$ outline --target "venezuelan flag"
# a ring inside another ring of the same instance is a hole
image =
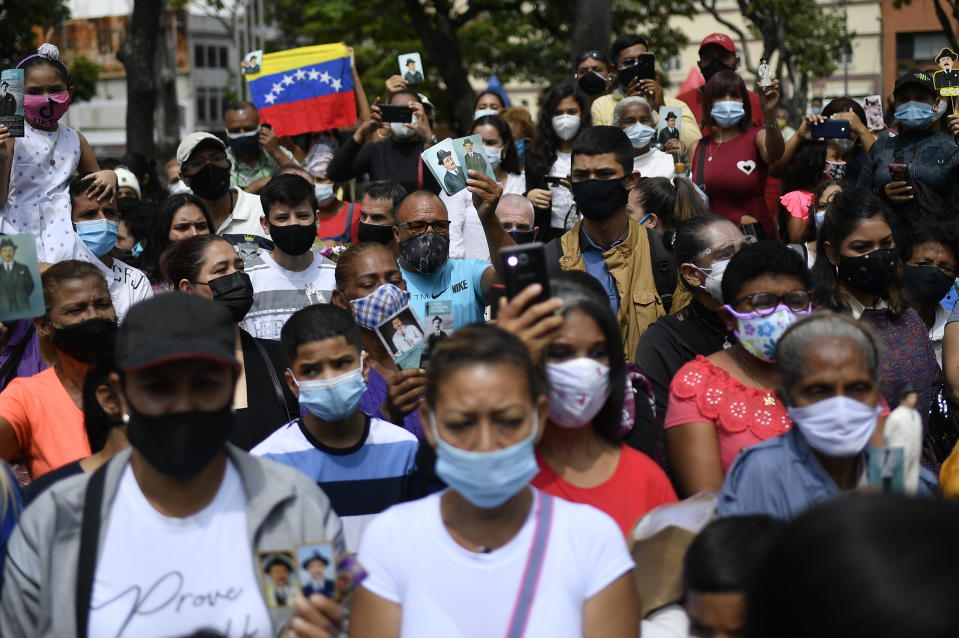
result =
[[[357,121],[354,90],[349,55],[343,43],[296,48],[264,55],[259,73],[246,76],[252,99],[260,114],[261,121],[269,123],[279,137],[352,125]]]

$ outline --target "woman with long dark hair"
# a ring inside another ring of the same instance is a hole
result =
[[[212,219],[201,200],[191,193],[179,193],[167,197],[161,204],[147,237],[142,243],[143,250],[137,259],[136,266],[143,270],[155,287],[163,284],[159,266],[160,257],[170,244],[176,241],[197,235],[207,235],[215,232]]]
[[[576,219],[572,211],[574,201],[568,182],[571,171],[571,153],[576,136],[591,125],[590,105],[587,96],[571,83],[562,83],[555,86],[546,94],[540,115],[537,137],[527,150],[526,167],[527,197],[532,201],[536,211],[536,225],[545,231],[545,241],[561,235],[575,223]]]

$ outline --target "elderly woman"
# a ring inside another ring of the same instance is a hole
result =
[[[613,125],[621,128],[629,138],[634,150],[634,163],[633,170],[639,172],[642,177],[673,177],[675,173],[674,161],[671,155],[651,146],[656,141],[656,126],[653,109],[647,100],[641,97],[627,97],[617,104],[613,113]],[[683,152],[682,143],[678,139],[669,141],[667,148]]]
[[[721,517],[749,514],[767,514],[778,518],[791,519],[813,506],[866,484],[869,442],[881,442],[881,431],[877,432],[877,424],[882,412],[879,373],[880,343],[873,331],[861,322],[826,311],[799,321],[782,336],[775,353],[782,379],[777,397],[785,403],[795,427],[785,434],[744,450],[730,469],[719,495],[716,513]],[[920,474],[920,492],[931,492],[936,479],[923,469]]]
[[[371,574],[354,595],[350,632],[351,638],[446,638],[453,635],[604,638],[637,636],[639,623],[632,562],[619,529],[610,517],[588,505],[574,504],[531,488],[529,482],[538,471],[534,449],[550,413],[544,380],[521,340],[496,327],[476,324],[457,331],[435,349],[427,375],[426,399],[420,410],[429,443],[437,448],[436,472],[451,487],[420,500],[394,506],[372,521],[362,540],[358,557]],[[404,538],[403,551],[397,551],[397,538]]]

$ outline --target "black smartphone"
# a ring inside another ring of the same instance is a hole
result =
[[[532,284],[537,283],[542,286],[542,292],[529,303],[533,305],[550,299],[549,277],[544,243],[536,242],[502,248],[499,252],[502,268],[502,274],[507,296],[510,300]]]
[[[644,79],[656,79],[655,64],[655,55],[651,53],[644,53],[637,56],[637,60],[636,64],[617,70],[622,86],[628,88],[630,84],[635,78]]]
[[[811,127],[810,134],[813,139],[825,138],[829,139],[848,138],[851,131],[850,123],[846,120],[840,119],[831,119]]]
[[[411,107],[401,105],[377,104],[381,112],[383,122],[389,122],[412,123],[413,111]]]
[[[544,179],[547,185],[554,186],[566,186],[563,183],[567,178],[556,176],[545,176]]]

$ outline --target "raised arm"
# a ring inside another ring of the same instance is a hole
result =
[[[761,87],[760,100],[765,124],[764,128],[757,136],[757,146],[760,156],[767,165],[777,162],[783,155],[785,143],[777,122],[777,114],[780,98],[779,81],[775,79],[769,87]]]
[[[495,214],[496,207],[502,194],[502,189],[496,181],[481,172],[472,169],[468,171],[467,188],[473,195],[473,203],[483,227],[491,259],[494,265],[485,272],[482,279],[482,293],[488,300],[497,276],[498,260],[496,256],[499,250],[506,246],[516,245],[514,241],[505,230]]]

